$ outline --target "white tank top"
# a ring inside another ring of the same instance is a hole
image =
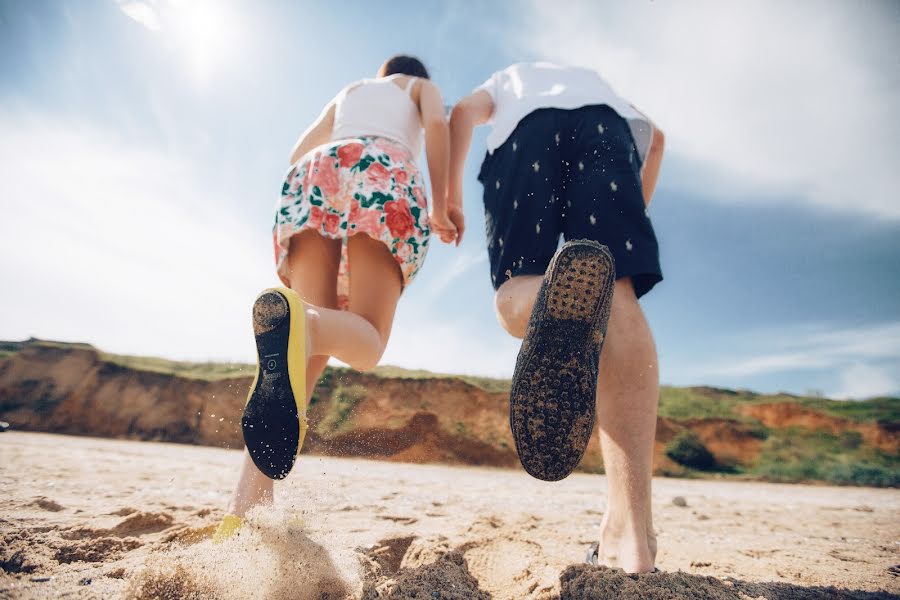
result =
[[[406,146],[412,154],[414,161],[420,157],[422,150],[422,128],[418,107],[412,100],[410,93],[416,78],[412,76],[403,90],[393,80],[401,75],[393,75],[383,78],[362,80],[344,88],[335,99],[335,115],[331,141],[348,138],[367,136],[380,136],[389,138]]]

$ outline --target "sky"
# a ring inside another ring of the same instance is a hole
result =
[[[378,4],[356,1],[146,0],[0,1],[0,339],[39,338],[89,342],[107,351],[182,359],[252,361],[255,353],[248,312],[257,291],[277,283],[271,253],[273,212],[293,142],[337,91],[353,80],[373,76],[382,61],[396,53],[416,54],[426,63],[449,105],[513,61],[546,60],[595,68],[666,133],[667,152],[650,213],[659,239],[665,280],[641,301],[658,346],[662,382],[859,398],[900,393],[900,59],[900,5],[888,2],[588,2],[514,1],[485,3],[426,0]],[[487,131],[477,131],[466,169],[465,208],[468,231],[459,249],[435,243],[419,277],[404,293],[383,362],[410,368],[505,377],[512,373],[519,342],[505,334],[494,318],[478,172]]]

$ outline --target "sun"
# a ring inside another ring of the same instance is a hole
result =
[[[177,54],[185,66],[196,79],[207,80],[217,71],[241,58],[243,34],[246,28],[236,10],[236,4],[228,0],[115,0],[117,6],[124,14],[164,40],[164,45]]]
[[[187,66],[196,77],[203,79],[210,77],[216,71],[225,67],[230,59],[235,57],[238,44],[238,33],[237,18],[230,3],[210,0],[171,0],[165,16],[165,23],[169,26],[173,41],[184,54]]]

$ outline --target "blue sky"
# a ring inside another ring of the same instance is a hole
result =
[[[275,282],[269,241],[274,203],[294,139],[342,86],[373,73],[388,55],[403,52],[421,56],[451,104],[511,61],[546,59],[595,67],[667,132],[668,153],[651,213],[660,241],[665,280],[643,302],[659,346],[662,380],[675,385],[702,384],[854,397],[900,393],[900,155],[900,9],[897,4],[808,2],[570,3],[564,12],[553,2],[396,2],[389,7],[365,2],[136,1],[0,2],[0,270],[0,339],[36,337],[90,342],[110,351],[188,359],[251,360],[254,354],[247,313],[256,291]],[[479,131],[467,166],[466,213],[469,231],[460,249],[435,244],[420,277],[403,296],[385,362],[440,371],[509,376],[518,346],[495,322],[485,249],[480,187],[475,180],[487,131]]]

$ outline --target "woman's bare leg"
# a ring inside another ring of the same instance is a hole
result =
[[[364,234],[349,237],[348,244],[348,254],[350,274],[349,306],[347,311],[338,310],[310,305],[307,310],[307,321],[310,325],[310,350],[313,355],[333,356],[357,370],[364,371],[374,368],[383,354],[390,332],[396,308],[402,289],[402,276],[398,265],[383,242],[377,241]]]
[[[389,338],[397,305],[402,291],[403,280],[399,266],[383,242],[374,240],[367,235],[361,234],[349,238],[348,245],[350,272],[349,315],[362,320],[377,332],[378,343],[377,352],[368,357],[371,368],[375,366],[381,358]],[[344,361],[358,369],[350,361]]]
[[[307,303],[322,307],[337,308],[336,283],[340,258],[340,241],[325,238],[314,232],[307,231],[292,238],[288,259],[290,287]],[[258,470],[245,448],[244,458],[238,483],[229,507],[229,513],[242,517],[251,508],[262,503],[274,502],[274,482]],[[307,374],[307,402],[309,401],[316,384],[327,363],[328,355],[311,355],[308,361]]]
[[[372,369],[381,358],[389,336],[396,308],[402,289],[402,277],[398,266],[384,244],[365,235],[353,236],[348,240],[348,251],[351,271],[349,312],[337,310],[336,286],[340,257],[340,241],[326,238],[310,230],[293,237],[288,257],[290,287],[307,303],[309,361],[307,371],[307,402],[309,400],[329,357],[334,356],[358,370]],[[229,513],[242,516],[251,508],[261,503],[271,503],[274,499],[274,482],[260,472],[246,451],[238,484],[229,507]]]

